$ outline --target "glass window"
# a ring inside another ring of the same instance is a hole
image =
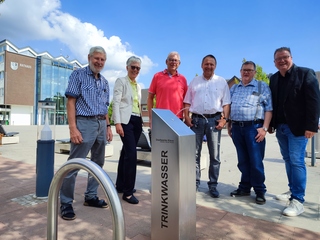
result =
[[[16,53],[18,52],[12,48],[13,47],[8,46],[8,51]]]
[[[59,62],[55,60],[51,60],[44,58],[39,57],[37,62],[38,66],[37,79],[37,101],[42,100],[48,99],[52,100],[56,102],[56,124],[60,125],[63,124],[67,124],[66,106],[66,102],[65,91],[67,87],[69,77],[73,70],[68,68],[73,65]]]
[[[47,64],[51,65],[52,63],[51,59],[43,58],[42,57],[42,62],[43,64]]]
[[[21,55],[30,56],[32,57],[36,55],[32,54],[29,50],[25,50],[27,51],[20,52]]]
[[[2,87],[0,87],[0,104],[4,104],[4,88]]]
[[[4,62],[4,55],[2,53],[0,56],[0,63],[3,62]]]

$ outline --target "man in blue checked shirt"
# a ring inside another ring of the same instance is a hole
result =
[[[255,200],[257,204],[265,204],[266,200],[265,197],[266,187],[264,183],[265,179],[264,167],[263,162],[266,142],[265,137],[267,133],[272,116],[272,106],[271,91],[266,83],[254,79],[256,72],[256,66],[254,62],[250,61],[246,61],[242,65],[240,72],[242,78],[240,83],[235,85],[230,89],[231,99],[231,107],[230,120],[228,124],[228,131],[229,135],[232,139],[237,151],[238,161],[238,168],[241,173],[241,179],[238,188],[229,194],[232,196],[249,196],[252,187],[257,195]]]
[[[107,80],[100,74],[106,62],[106,52],[101,46],[91,47],[88,56],[89,65],[84,68],[75,70],[70,76],[68,85],[65,94],[68,99],[67,104],[67,112],[70,134],[71,145],[70,154],[68,159],[81,158],[85,158],[91,150],[91,160],[97,164],[102,168],[105,160],[105,146],[108,141],[112,141],[113,135],[111,129],[108,115],[109,95],[109,85]],[[74,220],[76,216],[72,207],[75,182],[76,177],[79,170],[73,170],[65,177],[60,191],[61,217],[66,220]],[[97,197],[97,189],[99,184],[91,174],[88,175],[87,189],[85,193],[84,205],[87,206],[102,208],[107,208],[108,206],[104,200]]]

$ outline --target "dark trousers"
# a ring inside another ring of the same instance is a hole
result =
[[[257,142],[255,138],[257,134],[257,128],[262,127],[262,124],[255,124],[250,126],[246,126],[242,127],[234,124],[232,126],[232,139],[237,151],[238,161],[238,168],[241,173],[241,180],[238,188],[243,191],[249,192],[253,186],[255,193],[266,193],[266,187],[264,183],[265,179],[264,167],[263,162],[265,151],[266,140],[265,139],[261,142]]]
[[[141,117],[135,116],[131,116],[130,120],[128,124],[121,124],[124,132],[124,137],[121,137],[121,142],[122,140],[123,145],[120,156],[118,166],[116,183],[116,187],[118,191],[123,191],[125,196],[129,196],[133,194],[133,190],[135,185],[136,177],[137,155],[136,146],[142,131],[142,122]]]

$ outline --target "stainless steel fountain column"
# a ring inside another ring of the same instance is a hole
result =
[[[161,109],[153,109],[152,116],[152,188],[151,235],[152,240],[180,240],[195,239],[196,235],[196,181],[195,150],[195,133],[170,111]]]

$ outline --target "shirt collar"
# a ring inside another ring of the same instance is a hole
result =
[[[86,68],[86,72],[89,76],[90,75],[94,76],[94,74],[92,70],[91,70],[89,66],[87,66]],[[99,72],[98,74],[98,78],[99,80],[101,76]]]
[[[128,81],[132,84],[137,84],[137,82],[130,79],[131,78],[127,75],[126,77]]]
[[[257,81],[254,77],[246,86],[257,86]],[[241,86],[245,86],[242,82],[241,80],[239,83],[239,87],[241,84]]]
[[[287,75],[291,75],[292,72],[294,67],[294,64],[292,64],[291,68],[287,71],[286,75],[289,74]]]
[[[179,75],[178,70],[176,70],[176,74],[175,75],[171,75],[166,68],[164,71],[163,69],[163,74],[168,74],[170,76],[179,76],[180,74]]]
[[[215,74],[214,74],[208,79],[205,78],[203,74],[202,75],[202,79],[208,81],[212,80],[213,78],[214,80]]]

